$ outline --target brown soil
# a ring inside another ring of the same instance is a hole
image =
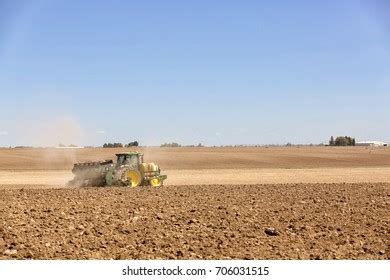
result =
[[[169,177],[166,186],[157,189],[145,188],[90,188],[86,189],[64,188],[64,183],[72,177],[71,171],[72,163],[93,160],[112,159],[115,153],[128,149],[92,149],[70,150],[48,149],[0,149],[0,259],[285,259],[390,259],[389,245],[390,179],[390,149],[315,147],[288,147],[282,148],[218,148],[140,149],[145,155],[145,160],[157,162]],[[272,237],[266,233],[267,228],[275,228],[278,235]]]
[[[390,184],[299,184],[295,185],[258,185],[168,186],[161,188],[148,188],[32,189],[0,189],[0,258],[5,259],[232,259],[390,259],[389,240]],[[265,233],[267,228],[275,228],[278,236],[270,236]]]
[[[390,148],[341,147],[273,147],[267,148],[157,148],[137,149],[145,154],[145,161],[157,162],[164,170],[203,169],[236,169],[259,168],[325,168],[332,167],[336,168],[343,167],[390,167]],[[110,149],[96,148],[94,149],[0,149],[0,170],[70,170],[75,162],[109,159],[114,159],[116,153],[130,150],[128,149]]]
[[[298,183],[390,183],[390,167],[370,167],[362,168],[358,167],[348,168],[325,168],[275,169],[211,169],[163,170],[162,173],[168,175],[168,179],[163,183],[167,186],[204,185],[218,184],[223,185],[258,184],[275,184]],[[65,186],[67,182],[73,178],[73,174],[69,171],[45,171],[41,170],[27,171],[0,171],[0,188],[20,188],[26,186],[38,188],[60,188]]]

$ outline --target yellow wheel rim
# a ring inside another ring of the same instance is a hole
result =
[[[162,185],[162,183],[160,179],[159,178],[155,178],[151,180],[150,181],[151,186],[156,187],[158,187]]]
[[[131,183],[131,187],[136,187],[140,185],[142,180],[141,175],[137,170],[131,170],[127,172],[127,177]]]

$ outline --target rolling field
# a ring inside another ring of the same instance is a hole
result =
[[[390,201],[390,149],[345,148],[325,147],[288,147],[282,148],[185,148],[169,149],[151,148],[144,150],[146,161],[155,161],[169,177],[165,186],[160,188],[64,188],[65,183],[72,177],[70,170],[74,162],[107,159],[111,159],[115,153],[127,149],[88,149],[72,150],[50,149],[0,149],[0,259],[249,259],[389,259]]]
[[[261,169],[284,168],[288,169],[295,168],[305,169],[309,168],[372,167],[390,167],[390,148],[340,147],[266,147],[262,148],[149,148],[145,149],[141,148],[136,150],[144,153],[146,162],[157,162],[164,170],[213,169]],[[93,149],[0,149],[0,170],[24,171],[29,170],[70,170],[75,162],[92,161],[106,159],[115,159],[115,153],[130,151],[127,149],[108,149],[97,148]]]

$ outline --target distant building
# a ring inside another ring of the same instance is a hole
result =
[[[356,146],[360,146],[377,147],[383,147],[388,146],[388,144],[384,142],[380,141],[364,141],[360,142],[356,142]]]

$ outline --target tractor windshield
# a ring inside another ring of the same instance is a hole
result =
[[[117,155],[117,165],[124,165],[128,166],[132,169],[137,169],[139,164],[140,164],[138,155],[136,154],[119,154],[121,155]]]
[[[132,168],[137,169],[138,167],[138,155],[130,155],[127,157],[126,164],[128,165]]]

